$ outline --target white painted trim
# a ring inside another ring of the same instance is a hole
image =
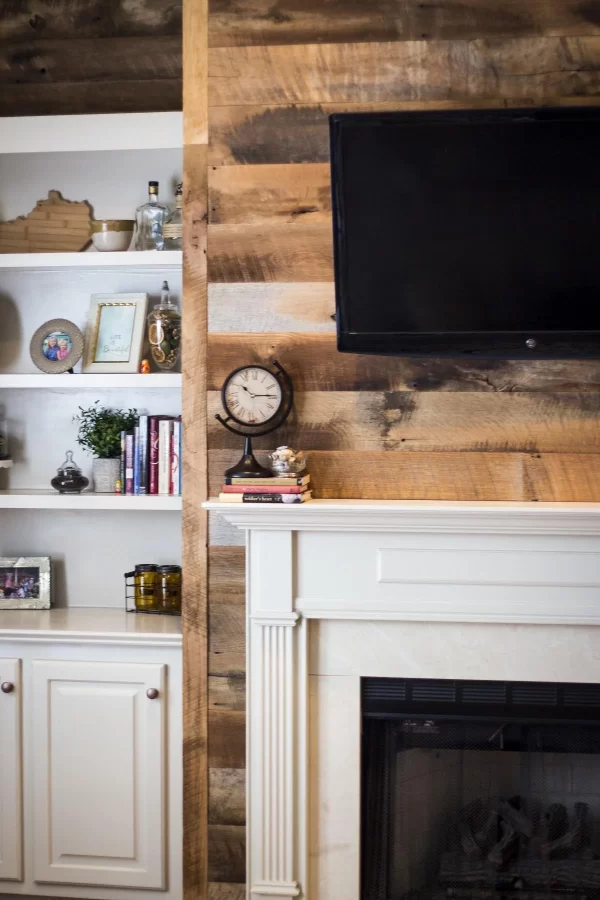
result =
[[[41,273],[56,269],[114,269],[120,271],[127,269],[142,274],[146,271],[154,274],[158,270],[180,270],[182,266],[182,251],[151,251],[91,252],[75,252],[0,254],[0,269],[4,268],[30,271],[34,270]]]
[[[59,116],[7,117],[0,118],[0,153],[9,154],[87,151],[128,150],[148,150],[181,148],[183,144],[183,118],[181,112],[156,112],[152,113],[138,113]]]
[[[242,529],[310,531],[422,532],[431,533],[541,534],[600,535],[600,503],[534,503],[429,501],[317,500],[292,506],[283,505],[223,503],[212,499],[202,506],[222,515],[228,522]]]
[[[167,495],[123,495],[86,492],[76,495],[63,494],[50,490],[13,491],[5,490],[0,492],[0,508],[21,509],[102,510],[121,511],[180,511],[182,507],[182,497]]]
[[[59,391],[81,390],[120,389],[118,388],[139,390],[154,389],[181,389],[182,383],[182,376],[178,374],[151,373],[146,375],[121,373],[117,374],[67,374],[61,375],[13,373],[9,374],[0,374],[0,389],[45,389]]]

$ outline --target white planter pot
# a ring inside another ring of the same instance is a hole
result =
[[[107,459],[93,458],[93,475],[94,491],[97,493],[115,493],[116,482],[120,477],[120,469],[121,465],[119,459]]]

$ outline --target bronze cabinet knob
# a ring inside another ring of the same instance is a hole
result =
[[[14,684],[10,682],[5,682],[1,684],[1,689],[3,693],[8,694],[14,691]]]
[[[159,693],[158,689],[154,688],[149,688],[146,692],[148,699],[153,700],[159,697]]]

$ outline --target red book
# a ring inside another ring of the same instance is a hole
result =
[[[159,455],[159,422],[162,416],[150,416],[148,420],[148,494],[158,494],[158,477]]]
[[[248,486],[231,484],[231,485],[226,484],[222,486],[222,492],[235,494],[244,493],[264,493],[266,494],[275,492],[280,493],[299,494],[307,491],[308,485],[298,485],[292,484],[288,486],[277,485],[275,488],[267,485],[256,485]]]

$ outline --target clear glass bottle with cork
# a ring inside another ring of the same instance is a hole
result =
[[[183,215],[182,210],[183,199],[182,194],[183,185],[180,182],[176,187],[175,208],[166,218],[163,225],[163,250],[182,250]]]
[[[135,251],[156,250],[162,250],[164,245],[163,230],[164,222],[170,212],[168,207],[160,203],[158,197],[159,185],[158,181],[149,181],[148,186],[148,201],[137,208],[135,230],[133,242],[133,247]]]

